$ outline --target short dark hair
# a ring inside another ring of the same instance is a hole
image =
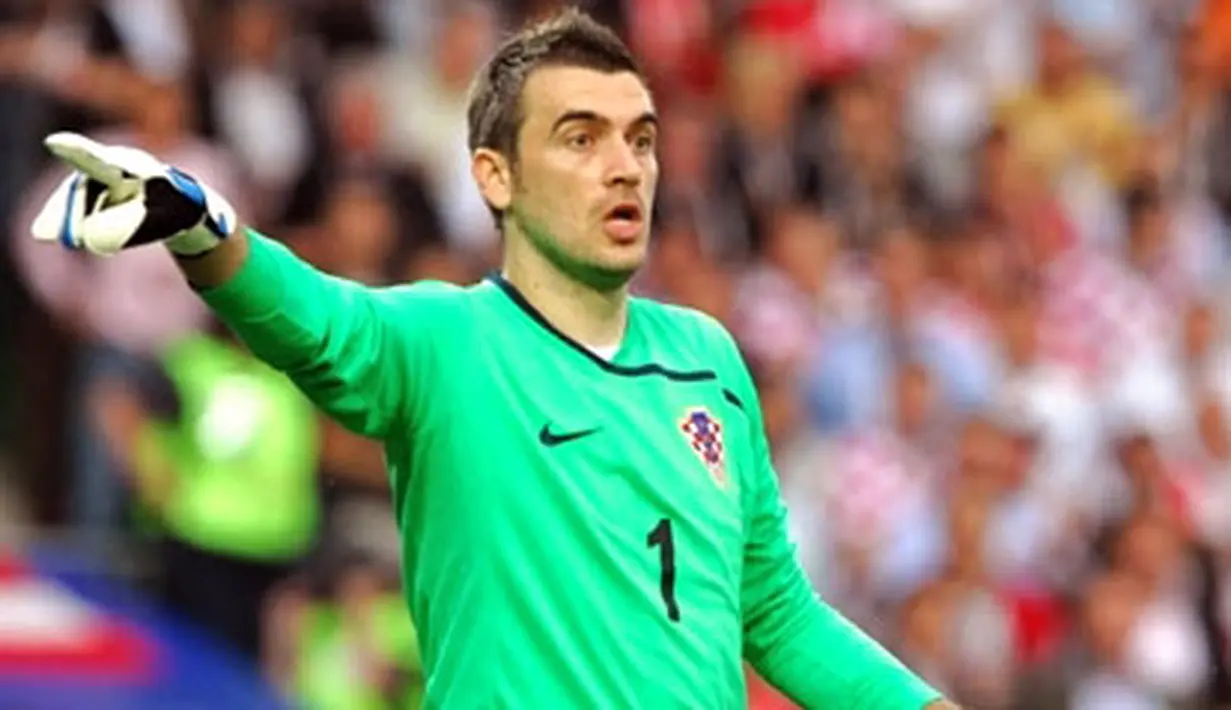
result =
[[[503,42],[477,75],[470,91],[468,111],[468,147],[472,152],[479,148],[492,149],[515,161],[517,139],[523,119],[521,100],[525,83],[534,70],[547,66],[564,66],[585,68],[607,73],[632,72],[645,80],[644,73],[628,48],[615,32],[577,8],[568,8],[537,23],[526,27]]]

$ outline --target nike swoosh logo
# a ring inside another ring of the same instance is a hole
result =
[[[544,424],[539,433],[539,440],[541,444],[548,447],[552,447],[588,436],[598,431],[598,428],[593,428],[576,431],[560,433],[552,432],[550,428],[550,424]]]

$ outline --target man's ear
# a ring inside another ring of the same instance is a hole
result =
[[[503,154],[487,148],[477,148],[472,156],[471,167],[472,175],[485,201],[494,209],[504,211],[509,207],[513,194],[513,181],[512,166]]]

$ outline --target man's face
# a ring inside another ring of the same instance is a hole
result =
[[[1041,81],[1046,84],[1056,84],[1068,78],[1081,67],[1082,57],[1080,47],[1062,26],[1053,23],[1045,26],[1040,30],[1038,41],[1039,63],[1039,73]]]
[[[544,67],[533,72],[525,84],[522,97],[523,121],[519,136],[509,217],[518,229],[545,256],[569,276],[595,288],[610,289],[624,285],[646,259],[652,209],[659,172],[656,154],[657,128],[651,96],[641,80],[632,73],[606,73],[575,67]]]
[[[895,228],[884,236],[884,240],[878,248],[875,267],[877,276],[883,287],[893,296],[907,298],[915,293],[927,275],[929,256],[922,241],[917,234],[905,228]]]

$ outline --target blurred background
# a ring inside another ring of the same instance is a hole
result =
[[[655,246],[637,292],[709,311],[736,333],[756,377],[795,538],[817,591],[968,708],[1114,710],[1231,707],[1231,358],[1227,219],[1231,214],[1231,2],[1224,0],[594,0],[582,5],[625,35],[651,73],[664,124]],[[0,10],[0,402],[0,708],[413,708],[422,684],[413,625],[397,599],[397,546],[378,446],[325,421],[279,378],[234,346],[156,248],[102,261],[32,244],[26,227],[58,176],[39,143],[47,131],[71,129],[148,149],[229,195],[248,220],[327,271],[376,285],[429,277],[469,283],[495,263],[498,241],[468,175],[464,115],[468,78],[503,34],[560,3],[549,0],[5,0]],[[790,707],[753,678],[753,708]]]

